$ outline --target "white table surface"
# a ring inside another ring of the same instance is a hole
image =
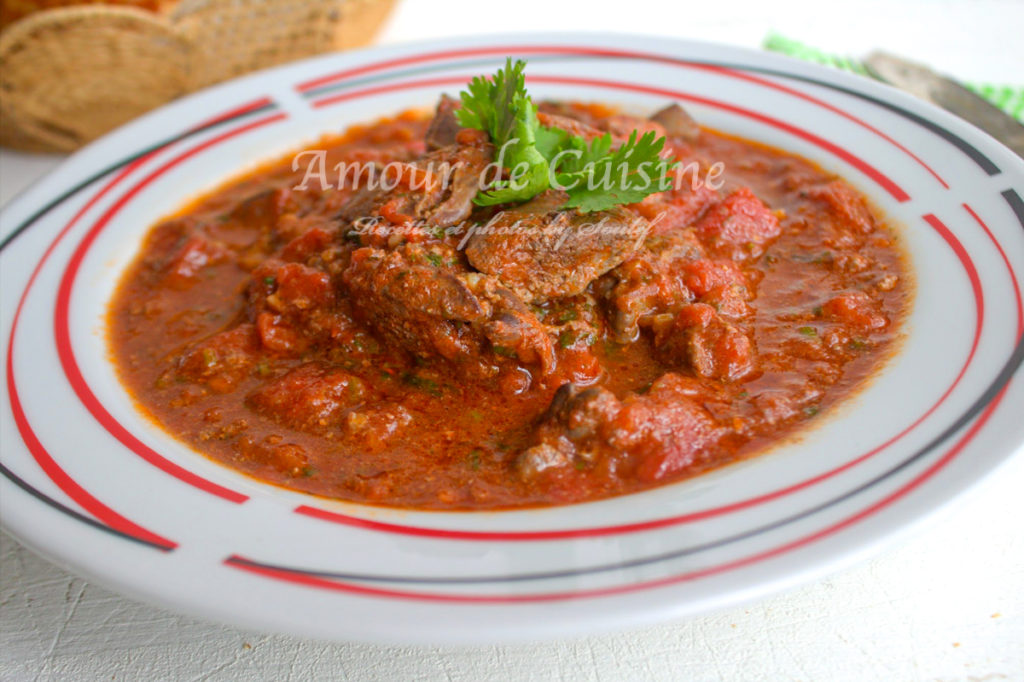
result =
[[[814,584],[746,606],[644,630],[580,639],[524,645],[468,648],[388,647],[306,641],[204,623],[123,598],[43,561],[6,534],[0,535],[0,680],[239,680],[437,680],[474,682],[487,679],[560,680],[830,680],[941,681],[1024,680],[1024,459],[1022,455],[911,541],[868,562]],[[614,5],[593,1],[584,6],[550,0],[518,0],[501,6],[436,0],[405,0],[384,31],[382,43],[480,32],[567,29],[643,32],[758,46],[768,30],[854,56],[882,47],[931,64],[960,78],[1020,84],[1024,76],[1024,3],[1013,0],[943,0],[828,2],[737,0],[727,3],[637,1]],[[0,151],[0,205],[58,163],[62,157],[24,154]]]

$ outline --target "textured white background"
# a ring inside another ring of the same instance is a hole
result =
[[[0,680],[239,680],[437,680],[474,682],[489,679],[556,680],[682,680],[728,682],[747,680],[941,681],[1024,680],[1024,458],[1019,457],[974,494],[905,545],[829,579],[749,606],[640,631],[531,645],[470,648],[419,648],[319,643],[238,630],[196,621],[128,600],[71,575],[30,553],[7,535],[0,535]],[[1019,83],[1024,82],[1024,3],[1013,0],[871,0],[854,3],[740,0],[723,3],[652,2],[574,4],[555,0],[522,0],[500,4],[443,0],[405,0],[382,36],[383,43],[489,31],[552,30],[611,30],[674,35],[757,47],[769,30],[853,56],[880,46],[923,61],[961,78]],[[61,159],[4,151],[0,153],[0,205]]]

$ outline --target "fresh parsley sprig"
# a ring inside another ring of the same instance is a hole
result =
[[[566,160],[557,165],[556,174],[557,187],[566,189],[570,197],[563,208],[577,208],[583,213],[606,210],[616,205],[639,202],[650,194],[670,189],[672,183],[667,173],[675,165],[659,156],[665,145],[665,137],[657,138],[652,130],[638,137],[635,129],[626,142],[612,152],[612,136],[607,133],[592,140],[588,147],[582,138],[575,136],[569,139],[570,150],[580,152],[576,155],[563,151]]]
[[[455,112],[461,126],[483,130],[490,135],[500,162],[508,161],[507,167],[512,168],[512,176],[507,180],[497,180],[485,191],[479,193],[475,200],[480,206],[528,200],[548,188],[548,161],[537,148],[537,132],[541,128],[536,115],[536,107],[526,93],[524,74],[525,62],[507,59],[505,69],[499,69],[491,81],[477,76],[460,95],[463,106]]]
[[[478,205],[488,205],[525,201],[550,188],[565,190],[569,196],[563,208],[576,208],[584,213],[605,210],[617,205],[636,202],[653,193],[667,190],[672,185],[667,173],[676,165],[660,157],[666,140],[650,132],[638,137],[635,130],[626,143],[612,151],[612,137],[608,133],[588,141],[559,129],[542,126],[537,119],[537,109],[525,88],[525,61],[508,58],[504,69],[499,69],[491,80],[476,76],[460,95],[462,107],[456,112],[460,125],[488,132],[495,147],[495,162],[508,172],[508,178],[494,181],[474,199]]]

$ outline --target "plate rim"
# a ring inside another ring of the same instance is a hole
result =
[[[39,193],[40,189],[52,182],[51,178],[69,166],[73,167],[72,161],[89,157],[95,149],[101,149],[119,136],[125,135],[126,128],[133,130],[144,128],[147,123],[159,115],[166,115],[165,112],[177,107],[184,108],[187,103],[201,102],[211,98],[214,94],[226,91],[230,88],[244,89],[243,84],[252,83],[266,77],[268,73],[283,74],[289,71],[311,66],[318,63],[328,63],[332,61],[342,61],[337,54],[325,57],[317,57],[244,77],[215,87],[180,100],[167,107],[159,109],[133,122],[126,127],[118,130],[90,145],[69,158],[61,167],[53,171],[30,188],[22,192],[8,203],[3,209],[6,214],[11,207],[20,208],[22,203],[31,204],[33,193]],[[833,77],[839,77],[840,83],[847,77],[852,85],[866,85],[856,79],[857,77],[845,74],[838,74],[813,65],[807,65],[788,58],[775,55],[768,55],[752,50],[696,41],[687,41],[659,38],[655,41],[651,41],[646,37],[629,34],[603,34],[614,36],[616,40],[625,43],[643,40],[645,44],[665,45],[670,44],[676,46],[681,49],[690,48],[700,51],[704,49],[717,49],[732,53],[746,54],[756,59],[761,59],[767,56],[773,59],[791,61],[803,67],[814,67],[809,70],[815,73],[819,68],[822,75],[828,74]],[[360,57],[368,57],[374,55],[398,53],[405,49],[413,53],[434,46],[450,45],[453,41],[438,41],[434,40],[396,46],[389,46],[351,52],[339,56],[350,57],[357,62]],[[1007,456],[1001,459],[998,465],[987,470],[977,481],[959,490],[957,494],[948,498],[947,502],[951,503],[976,486],[985,478],[992,475],[1008,462],[1011,457]],[[553,33],[542,36],[550,40],[594,40],[595,36],[600,34],[579,33],[563,34]],[[512,40],[524,40],[526,36],[519,34],[510,34],[506,36],[485,36],[489,40],[496,40],[504,38]],[[924,514],[916,516],[916,521],[922,522],[934,515],[935,510],[930,514]],[[43,549],[42,553],[52,556],[52,552],[40,547],[31,540],[28,544],[38,549]],[[849,561],[841,561],[842,557],[834,557],[836,563],[845,565],[857,559],[852,557]],[[151,594],[142,595],[148,601],[153,601],[155,595]],[[899,528],[905,530],[915,523],[904,523]],[[120,591],[125,591],[125,584],[119,584],[114,588]],[[903,98],[912,99],[909,95],[892,90]],[[803,582],[813,576],[807,577],[795,578],[795,582]],[[58,558],[58,563],[65,565],[68,560]],[[538,35],[532,34],[529,39],[537,39]],[[952,116],[946,113],[939,110],[942,116]],[[82,567],[77,565],[76,571],[81,572]],[[917,101],[913,99],[913,105],[920,105]],[[980,132],[975,129],[971,136]],[[887,537],[893,537],[895,533],[890,533]],[[21,533],[14,533],[21,539]],[[830,572],[835,569],[821,569]],[[960,125],[959,119],[952,118]],[[101,577],[97,582],[105,582]],[[873,83],[872,86],[884,87]],[[852,555],[856,552],[849,552],[848,555]],[[172,608],[179,608],[171,604]],[[204,613],[205,618],[210,615]],[[1016,170],[1021,170],[1019,165]]]

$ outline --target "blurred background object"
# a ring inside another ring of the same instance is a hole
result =
[[[141,114],[187,92],[252,71],[325,52],[361,46],[372,41],[389,13],[394,0],[118,0],[102,3],[59,0],[5,0],[0,7],[0,139],[2,145],[30,151],[71,151]]]
[[[0,4],[0,30],[18,20],[40,11],[48,9],[64,8],[69,6],[94,5],[119,6],[133,7],[154,12],[158,12],[165,6],[170,4],[170,0],[78,0],[73,2],[69,0],[3,0]]]

